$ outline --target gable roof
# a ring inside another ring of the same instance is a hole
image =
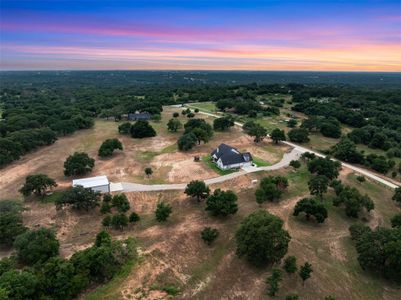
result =
[[[250,153],[249,152],[243,153],[239,152],[237,149],[226,144],[222,143],[211,153],[211,155],[216,157],[216,161],[220,159],[223,164],[224,165],[228,165],[242,163],[252,161],[252,157]]]

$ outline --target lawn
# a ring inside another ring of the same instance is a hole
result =
[[[225,175],[233,173],[239,170],[235,169],[227,170],[221,170],[212,160],[210,156],[205,156],[201,158],[202,162],[204,162],[206,165],[208,167],[215,171],[217,174],[221,175]]]
[[[217,109],[214,102],[199,102],[195,103],[188,103],[187,106],[191,108],[197,108],[202,111],[208,112],[212,112],[212,113],[217,111]]]
[[[254,156],[252,156],[253,160],[253,163],[258,167],[270,166],[271,164],[268,162],[258,157]]]

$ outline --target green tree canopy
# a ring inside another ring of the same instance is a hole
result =
[[[155,213],[156,219],[159,223],[160,222],[166,221],[172,212],[172,208],[171,205],[166,202],[162,201],[157,204],[157,205]]]
[[[295,273],[297,270],[297,260],[295,256],[287,256],[284,261],[284,265],[283,267],[286,272],[290,274]]]
[[[83,175],[88,173],[91,172],[95,164],[95,160],[94,159],[89,157],[87,153],[81,152],[75,152],[74,154],[69,156],[64,163],[64,175],[66,176],[70,176]]]
[[[40,229],[27,231],[18,236],[15,240],[14,244],[15,250],[16,248],[18,258],[21,262],[32,265],[38,263],[42,263],[51,257],[58,255],[59,247],[59,243],[56,238],[54,231],[50,229],[46,228],[38,228]]]
[[[236,252],[239,257],[245,257],[252,264],[256,266],[262,266],[280,261],[287,252],[290,239],[288,232],[282,228],[283,222],[281,219],[264,211],[260,210],[249,215],[242,221],[240,226],[236,233],[236,239],[237,247]]]
[[[288,186],[288,181],[285,177],[279,176],[270,176],[266,177],[261,180],[259,188],[255,191],[256,201],[260,204],[266,201],[274,201],[280,199],[284,191]]]
[[[191,149],[195,146],[197,142],[197,138],[195,134],[191,132],[186,134],[185,134],[180,137],[177,143],[178,145],[178,149],[182,151],[187,151]]]
[[[208,186],[206,185],[204,181],[194,180],[187,185],[187,186],[184,192],[186,194],[191,197],[196,197],[198,201],[198,202],[202,199],[206,199],[209,195],[210,194],[210,190]]]
[[[130,205],[127,196],[123,193],[119,194],[114,195],[111,202],[113,207],[115,207],[119,212],[123,213],[129,210],[130,209]]]
[[[178,129],[182,128],[182,124],[181,123],[178,119],[174,118],[168,121],[167,126],[168,130],[173,132],[177,132]]]
[[[118,132],[122,134],[129,134],[131,129],[131,123],[129,122],[125,122],[118,126]]]
[[[209,227],[205,227],[202,231],[201,233],[201,237],[204,241],[206,244],[211,245],[214,240],[218,237],[219,233],[217,229]]]
[[[23,225],[22,214],[23,208],[20,202],[10,200],[2,200],[0,203],[0,245],[5,246],[11,246],[17,236],[25,232],[27,228]]]
[[[311,195],[315,195],[319,197],[321,199],[323,198],[323,194],[328,192],[327,191],[329,183],[329,179],[324,175],[318,175],[314,176],[309,180],[308,185],[310,192]]]
[[[214,131],[215,130],[224,131],[228,129],[229,128],[234,126],[234,119],[230,116],[227,116],[223,117],[214,119],[213,124]]]
[[[0,298],[5,300],[10,299],[17,300],[38,299],[39,282],[38,278],[32,273],[28,271],[11,270],[6,272],[0,276],[0,290],[4,290],[7,296],[6,298]]]
[[[341,164],[340,162],[331,160],[329,157],[321,158],[323,157],[316,157],[308,161],[307,166],[308,166],[308,170],[313,174],[322,175],[326,176],[329,180],[332,180],[338,177],[339,173],[339,169],[341,168]]]
[[[230,214],[235,214],[238,210],[237,200],[237,196],[234,192],[229,190],[227,191],[223,191],[220,189],[215,189],[213,194],[208,197],[206,201],[206,206],[205,210],[210,211],[213,215],[218,216],[222,216],[224,217]]]
[[[309,262],[305,262],[305,264],[301,266],[299,271],[299,275],[304,283],[305,281],[311,277],[311,273],[313,272],[312,266]]]
[[[64,192],[63,193],[62,197],[56,200],[56,206],[59,207],[70,206],[74,209],[79,210],[85,209],[87,211],[96,207],[99,205],[100,198],[101,196],[99,192],[96,192],[91,189],[87,189],[81,186],[76,186]]]
[[[286,139],[285,133],[284,130],[281,130],[277,128],[275,128],[272,132],[270,136],[274,143],[276,143],[276,144],[281,141],[285,141]]]
[[[328,215],[327,211],[323,204],[319,203],[314,199],[307,198],[301,199],[303,200],[298,201],[294,209],[293,216],[297,216],[301,213],[305,213],[306,218],[308,221],[312,215],[318,223],[323,223],[327,217]]]
[[[368,195],[361,195],[357,189],[349,187],[350,186],[345,186],[335,199],[334,197],[333,204],[334,206],[338,206],[342,205],[344,206],[346,215],[354,218],[358,218],[359,214],[363,208],[368,212],[374,209],[374,202],[370,199]]]
[[[101,157],[108,157],[112,156],[113,152],[117,149],[119,150],[123,150],[123,146],[121,142],[117,139],[106,139],[102,144],[99,149],[98,151],[98,155]]]
[[[282,280],[282,272],[281,270],[277,268],[273,268],[272,271],[271,275],[266,279],[266,283],[268,286],[268,292],[269,296],[275,296],[277,293],[279,289],[279,285]]]
[[[401,204],[401,187],[397,187],[399,188],[396,188],[394,194],[392,198],[392,201],[393,199],[396,203]]]
[[[156,132],[153,128],[149,123],[148,121],[144,120],[141,120],[137,121],[131,126],[130,131],[132,137],[135,138],[141,138],[152,137],[156,136]]]
[[[307,130],[303,128],[293,128],[288,132],[288,136],[291,142],[301,143],[305,143],[309,142],[309,134]]]
[[[40,196],[43,196],[48,189],[54,187],[58,186],[57,185],[54,179],[48,177],[47,175],[43,174],[34,174],[36,175],[31,175],[27,176],[25,180],[25,184],[23,186],[20,190],[20,191],[25,197],[29,196],[33,193]]]

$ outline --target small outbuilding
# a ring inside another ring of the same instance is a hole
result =
[[[73,187],[80,186],[84,187],[85,188],[89,188],[96,192],[105,193],[109,193],[110,191],[110,183],[107,177],[108,176],[95,176],[97,177],[92,177],[73,180],[72,185]]]

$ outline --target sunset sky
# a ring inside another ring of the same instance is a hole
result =
[[[401,1],[281,1],[189,0],[183,1],[155,0],[107,1],[100,0],[72,1],[55,0],[47,1],[1,0],[0,31],[0,69],[5,70],[105,69],[208,70],[302,70],[333,71],[401,71]]]

